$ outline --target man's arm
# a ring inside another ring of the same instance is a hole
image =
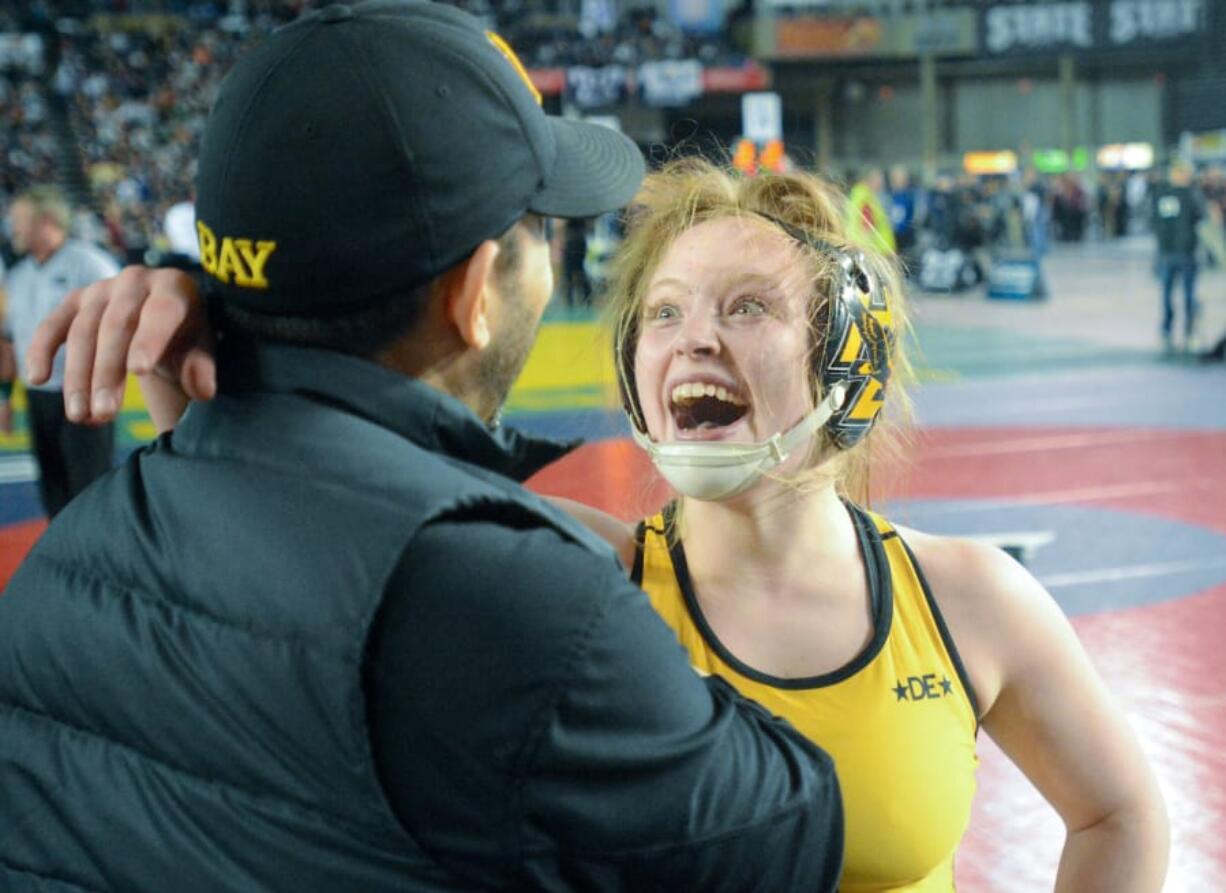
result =
[[[458,876],[479,884],[549,890],[834,890],[840,873],[843,836],[841,804],[831,760],[791,727],[735,694],[723,681],[696,676],[679,644],[614,562],[565,541],[551,529],[502,522],[444,522],[425,528],[404,555],[371,641],[367,689],[374,752],[390,802],[408,832]]]

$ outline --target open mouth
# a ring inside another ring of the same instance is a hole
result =
[[[748,403],[741,396],[721,386],[698,382],[675,385],[670,396],[670,409],[678,429],[685,431],[699,431],[712,430],[732,425],[748,413]]]

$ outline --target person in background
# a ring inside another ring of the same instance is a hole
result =
[[[1168,180],[1157,187],[1152,196],[1152,226],[1156,237],[1162,306],[1161,335],[1164,349],[1169,355],[1179,347],[1189,351],[1194,350],[1198,309],[1196,294],[1198,267],[1197,253],[1199,240],[1198,228],[1205,215],[1204,198],[1193,186],[1193,172],[1190,165],[1181,160],[1170,165]],[[1177,279],[1181,283],[1183,295],[1182,342],[1176,342],[1174,324],[1175,318],[1174,293]]]
[[[565,300],[568,307],[585,307],[591,303],[592,291],[591,284],[585,267],[588,250],[588,236],[590,229],[590,220],[569,220],[565,226],[563,253],[563,267]]]
[[[198,270],[200,262],[200,251],[196,227],[195,202],[194,195],[190,195],[169,205],[163,217],[162,227],[169,251],[173,257],[176,266],[191,270]]]
[[[917,263],[916,251],[918,246],[917,227],[919,197],[910,174],[906,168],[899,164],[891,168],[889,175],[889,212],[897,252],[905,270],[909,269]]]
[[[853,173],[848,175],[848,182],[852,183],[848,196],[847,225],[849,237],[853,243],[877,252],[895,253],[896,247],[893,224],[883,205],[882,197],[885,193],[885,179],[878,168],[871,168],[859,179]]]
[[[36,327],[71,291],[115,274],[119,267],[111,257],[92,245],[69,237],[70,206],[59,188],[43,185],[31,188],[14,199],[8,214],[14,249],[24,256],[5,278],[6,308],[0,323],[0,337],[8,341],[14,363],[19,371]],[[114,425],[88,426],[73,423],[66,414],[62,388],[64,359],[58,355],[49,376],[37,384],[25,380],[31,446],[39,469],[39,494],[46,514],[53,518],[78,494],[113,466]],[[0,391],[4,420],[11,426],[11,383]]]

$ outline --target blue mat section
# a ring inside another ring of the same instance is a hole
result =
[[[1093,613],[1172,600],[1203,591],[1226,581],[1226,537],[1196,525],[1136,513],[1087,507],[1022,505],[990,500],[920,500],[891,503],[883,512],[896,523],[936,534],[967,535],[1052,532],[1055,540],[1036,549],[1027,565],[1069,615]]]
[[[42,516],[42,508],[38,497],[36,483],[32,482],[0,483],[0,527],[35,519]]]

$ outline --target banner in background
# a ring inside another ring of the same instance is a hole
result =
[[[770,55],[780,58],[851,57],[879,55],[884,47],[882,20],[869,16],[861,16],[845,18],[831,17],[801,16],[777,20],[775,28],[775,45]]]
[[[574,66],[566,70],[566,89],[569,96],[581,109],[596,108],[615,106],[621,101],[627,91],[627,69],[619,64],[599,67]]]
[[[677,107],[686,105],[703,94],[703,66],[696,60],[683,60],[645,63],[638,68],[638,80],[646,104],[657,107]]]
[[[1067,0],[1062,2],[1021,5],[995,5],[983,10],[981,16],[981,40],[984,52],[989,55],[1016,55],[1123,49],[1147,46],[1177,45],[1190,39],[1201,40],[1208,34],[1208,0]]]
[[[870,16],[823,16],[807,13],[776,19],[773,28],[764,32],[768,42],[755,48],[760,56],[779,59],[867,57],[914,58],[925,53],[937,55],[974,54],[978,47],[978,21],[975,11],[968,9],[937,9],[926,15]]]

